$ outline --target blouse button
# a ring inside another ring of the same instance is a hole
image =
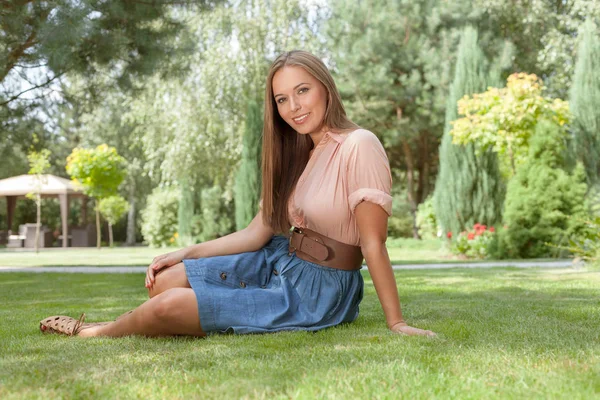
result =
[[[273,274],[277,276],[278,275],[279,275],[278,271],[275,269],[274,271],[273,269]]]
[[[220,278],[223,280],[226,280],[227,276],[227,274],[223,272],[220,274]]]

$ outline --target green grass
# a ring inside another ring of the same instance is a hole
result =
[[[176,249],[172,248],[165,249],[145,247],[117,247],[115,248],[103,248],[99,250],[95,248],[86,248],[64,249],[59,248],[43,249],[38,253],[31,251],[16,251],[9,249],[0,250],[0,266],[14,266],[18,267],[37,266],[70,266],[74,265],[107,266],[149,265],[152,259],[156,256]],[[389,254],[393,264],[440,262],[452,262],[446,253],[442,248],[439,240],[427,240],[419,241],[412,239],[391,239],[388,243]]]
[[[167,249],[144,247],[122,247],[108,248],[99,249],[93,248],[71,248],[63,249],[59,248],[41,249],[37,254],[33,251],[29,251],[0,250],[0,266],[68,266],[75,265],[106,266],[149,265],[153,258],[156,256],[175,249]]]
[[[345,398],[446,398],[466,399],[545,398],[583,399],[600,398],[600,273],[590,271],[498,268],[477,270],[463,269],[396,272],[396,277],[403,300],[405,316],[411,323],[438,332],[437,338],[395,336],[387,331],[372,283],[365,272],[366,290],[359,318],[355,323],[315,333],[292,332],[248,336],[216,335],[204,339],[182,338],[148,339],[144,338],[86,339],[43,335],[38,332],[38,320],[50,315],[61,314],[76,316],[85,311],[90,322],[111,319],[146,299],[142,274],[105,274],[101,275],[0,273],[0,399],[31,398],[142,398],[146,399],[183,398],[219,399],[240,398],[282,399]]]

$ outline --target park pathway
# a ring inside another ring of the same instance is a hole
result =
[[[556,261],[510,261],[504,262],[500,261],[488,262],[464,263],[444,263],[393,265],[393,270],[441,269],[458,268],[483,268],[504,267],[527,268],[566,268],[575,266],[571,260],[558,260]],[[0,266],[0,272],[17,272],[40,273],[48,272],[71,273],[145,273],[147,266],[57,266],[35,267],[20,267]]]

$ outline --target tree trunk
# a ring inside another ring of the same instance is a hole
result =
[[[41,218],[41,195],[38,193],[36,196],[36,206],[37,214],[36,223],[35,244],[35,252],[38,253],[39,251],[39,238],[40,234]]]
[[[113,245],[113,232],[112,225],[109,221],[108,225],[109,229],[109,245],[112,249]]]
[[[129,247],[135,245],[136,238],[136,234],[135,213],[136,212],[135,205],[136,204],[135,199],[135,183],[133,179],[130,185],[129,198],[129,204],[130,206],[128,214],[127,223],[127,234],[126,243]]]
[[[402,148],[407,168],[407,192],[411,215],[412,215],[413,225],[412,229],[413,231],[413,238],[417,239],[421,239],[420,235],[419,235],[416,221],[417,203],[417,199],[415,198],[414,183],[414,174],[415,168],[413,159],[410,147],[406,138],[402,138]]]
[[[101,234],[100,219],[100,215],[98,205],[98,200],[96,200],[96,208],[95,206],[96,212],[96,222],[97,242],[97,249],[100,249],[101,247]]]

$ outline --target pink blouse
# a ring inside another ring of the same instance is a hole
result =
[[[360,202],[367,201],[380,205],[390,216],[392,211],[391,185],[392,181],[388,158],[380,141],[372,132],[364,129],[358,129],[352,132],[344,134],[326,133],[313,151],[312,155],[296,186],[288,204],[289,220],[291,225],[301,228],[308,228],[338,241],[353,245],[360,245],[359,233],[354,211]]]

